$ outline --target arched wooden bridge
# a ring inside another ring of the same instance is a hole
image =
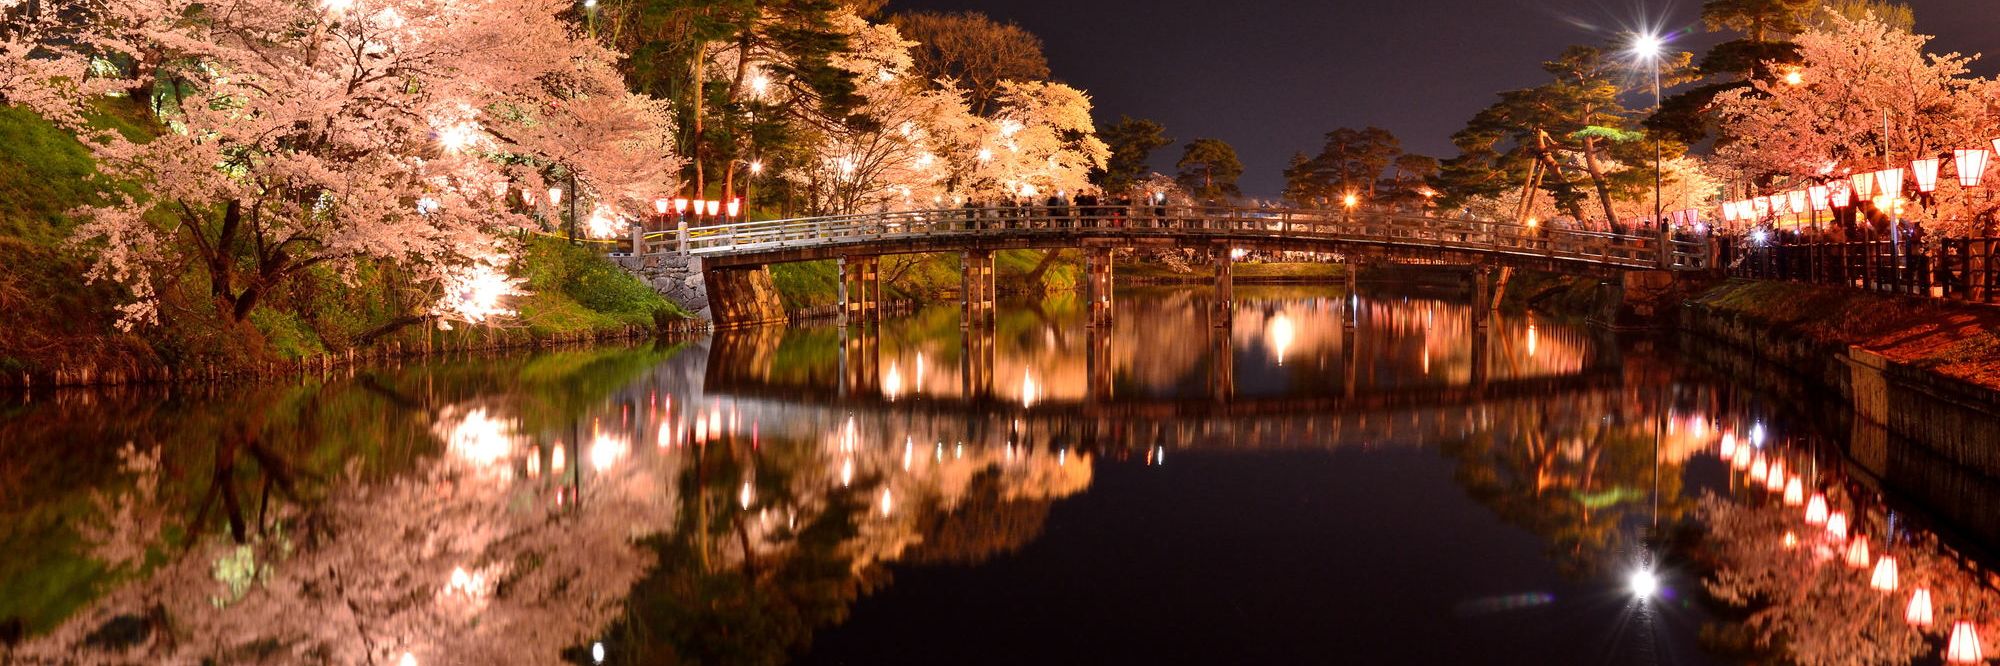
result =
[[[1121,248],[1174,247],[1205,249],[1216,259],[1217,288],[1227,303],[1233,251],[1295,251],[1338,254],[1349,262],[1433,263],[1517,268],[1606,277],[1637,271],[1696,271],[1710,268],[1712,254],[1706,241],[1670,238],[1656,234],[1620,234],[1540,227],[1447,215],[1209,206],[1083,206],[1061,205],[907,211],[683,227],[657,232],[635,231],[633,241],[643,258],[658,255],[699,258],[717,325],[751,323],[775,317],[767,304],[768,278],[760,285],[757,277],[768,264],[829,259],[841,261],[843,311],[866,320],[880,303],[879,258],[888,254],[960,252],[966,279],[964,293],[969,313],[990,304],[993,294],[991,253],[996,250],[1083,248],[1093,305],[1110,294],[1110,251]]]

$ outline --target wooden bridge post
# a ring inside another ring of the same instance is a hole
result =
[[[961,359],[962,394],[965,400],[978,401],[992,398],[996,368],[996,323],[993,317],[985,317],[962,328],[963,353]]]
[[[1089,317],[1088,326],[1110,328],[1112,321],[1114,287],[1113,264],[1113,249],[1108,246],[1086,246],[1083,250],[1085,255],[1086,295],[1089,302],[1088,313]]]
[[[971,326],[980,321],[993,318],[996,304],[996,292],[993,257],[991,250],[968,250],[961,253],[962,287],[962,309],[961,327]]]
[[[1094,326],[1086,329],[1087,343],[1087,384],[1086,401],[1094,403],[1108,401],[1114,397],[1114,363],[1112,326]]]
[[[840,275],[839,294],[843,326],[864,325],[880,321],[881,287],[879,269],[879,256],[841,256],[837,262]]]
[[[1478,266],[1473,268],[1470,274],[1471,286],[1471,317],[1475,329],[1484,329],[1489,325],[1492,309],[1491,293],[1489,288],[1490,282],[1491,268],[1486,266]]]
[[[1217,327],[1229,327],[1233,316],[1233,265],[1232,248],[1226,243],[1218,243],[1212,247],[1211,253],[1214,264],[1214,277],[1215,287],[1214,312],[1211,318],[1212,324]]]
[[[1233,400],[1235,392],[1234,360],[1231,330],[1226,326],[1212,328],[1210,333],[1211,351],[1211,395],[1218,402],[1228,402]]]
[[[880,381],[880,345],[876,332],[865,328],[854,330],[841,326],[840,335],[841,344],[839,361],[841,376],[839,394],[842,398],[879,396],[881,392]]]

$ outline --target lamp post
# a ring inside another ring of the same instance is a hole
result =
[[[1665,41],[1659,34],[1643,33],[1637,36],[1632,46],[1633,53],[1642,61],[1649,64],[1653,75],[1653,92],[1655,99],[1654,114],[1658,113],[1663,105],[1660,66],[1664,53]],[[1663,145],[1656,135],[1653,139],[1656,150],[1655,179],[1655,214],[1653,219],[1658,228],[1658,237],[1660,245],[1660,262],[1662,270],[1671,268],[1672,256],[1670,245],[1670,231],[1663,218]]]

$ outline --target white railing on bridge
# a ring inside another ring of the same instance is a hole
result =
[[[984,236],[1045,236],[1064,239],[1095,236],[1319,241],[1416,249],[1466,251],[1588,263],[1617,268],[1695,270],[1707,268],[1712,260],[1709,242],[1685,237],[1668,240],[1664,249],[1658,236],[1559,229],[1447,216],[1327,210],[1240,208],[1211,206],[1068,206],[969,208],[875,213],[724,224],[636,234],[645,254],[680,252],[704,257],[766,253],[801,248],[907,240],[973,239]]]

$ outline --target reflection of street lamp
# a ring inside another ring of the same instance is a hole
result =
[[[1656,574],[1649,569],[1643,567],[1633,572],[1629,577],[1628,582],[1629,588],[1634,597],[1642,601],[1650,599],[1658,590],[1659,582]]]

